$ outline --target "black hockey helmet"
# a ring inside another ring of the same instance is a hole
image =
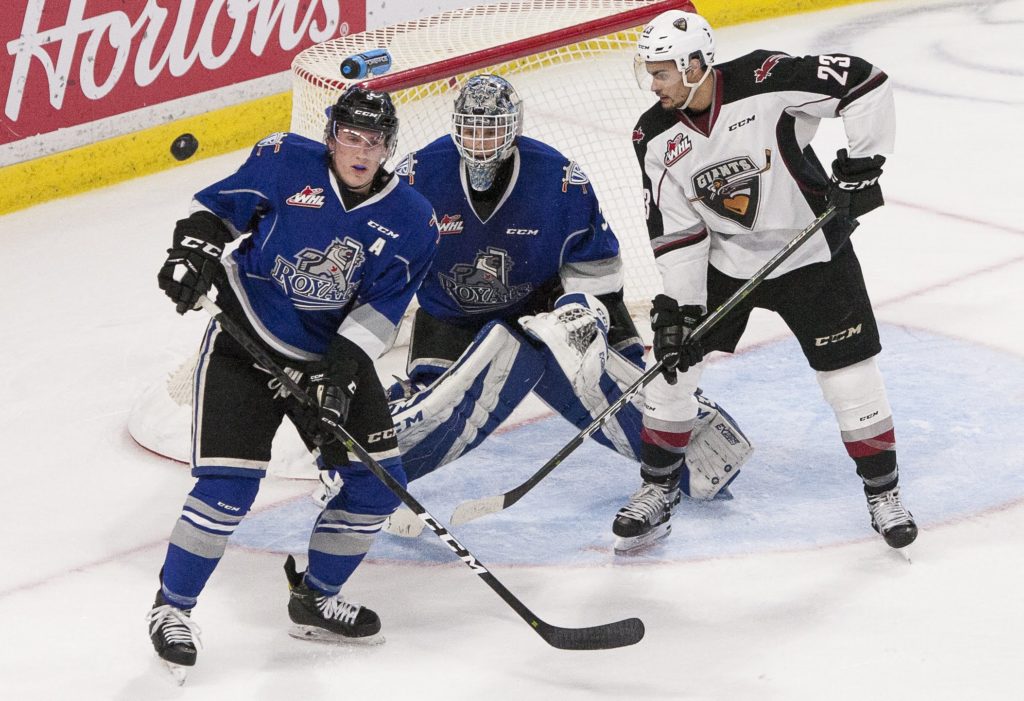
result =
[[[331,138],[336,136],[339,128],[350,127],[381,132],[384,136],[387,149],[385,160],[393,154],[397,144],[397,135],[399,123],[395,107],[388,93],[368,90],[360,85],[352,85],[345,90],[328,112],[328,121],[324,139],[329,143]]]

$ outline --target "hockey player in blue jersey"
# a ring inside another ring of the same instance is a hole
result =
[[[319,420],[323,414],[342,424],[399,482],[406,482],[385,394],[374,369],[374,360],[390,347],[403,314],[430,265],[438,237],[430,203],[382,166],[396,146],[398,120],[390,96],[353,86],[331,108],[323,143],[285,132],[260,140],[238,172],[196,193],[191,215],[177,223],[171,249],[159,276],[160,286],[184,314],[217,282],[219,306],[264,344],[269,353],[318,399],[320,413],[305,411],[214,320],[203,337],[195,378],[191,470],[197,479],[171,535],[154,606],[149,615],[151,639],[159,656],[173,666],[194,665],[199,632],[189,615],[226,547],[227,540],[250,509],[270,459],[271,440],[285,416],[290,418],[322,467],[339,470],[345,484],[318,517],[310,537],[308,570],[298,573],[290,555],[285,565],[291,591],[288,609],[297,638],[371,640],[381,628],[377,613],[343,598],[340,589],[364,557],[374,537],[400,500],[362,464],[349,458],[343,445],[332,439]]]
[[[420,288],[407,365],[408,379],[391,387],[391,408],[407,473],[411,481],[448,463],[480,444],[531,391],[576,426],[583,429],[641,375],[644,348],[623,301],[623,268],[616,236],[603,217],[594,187],[578,164],[542,142],[522,135],[522,103],[513,86],[500,76],[482,75],[468,79],[455,100],[451,132],[406,157],[395,170],[430,201],[438,217],[440,241],[433,265]],[[692,497],[712,499],[734,475],[750,449],[745,440],[728,445],[713,429],[690,458]],[[641,429],[639,406],[628,405],[593,438],[631,460],[638,459]],[[713,402],[707,401],[703,428],[722,416]],[[331,493],[329,488],[315,493],[321,500]]]

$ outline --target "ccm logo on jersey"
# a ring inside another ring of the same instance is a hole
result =
[[[514,235],[535,236],[539,234],[539,229],[515,228],[509,228],[505,231],[507,235]]]
[[[391,239],[395,239],[399,238],[399,235],[389,228],[370,219],[367,223],[368,226],[378,231]]]
[[[321,208],[325,202],[325,197],[320,193],[323,193],[323,188],[313,188],[308,184],[303,190],[286,199],[286,203],[290,205],[311,208]]]
[[[757,115],[751,115],[728,127],[728,131],[733,131],[750,123],[754,121]]]
[[[370,433],[367,438],[367,443],[373,443],[396,437],[396,429],[393,427],[382,431]]]
[[[446,214],[438,221],[432,220],[430,225],[436,224],[440,235],[462,234],[464,227],[464,223],[460,214],[450,215]]]
[[[773,54],[766,59],[759,68],[755,69],[754,74],[755,82],[760,83],[770,77],[772,69],[781,61],[779,60],[790,57],[786,54]]]
[[[858,324],[858,325],[836,333],[829,336],[815,338],[815,346],[822,346],[842,341],[860,334],[862,330],[862,324]]]
[[[664,163],[666,167],[673,164],[689,153],[692,149],[692,143],[689,137],[681,132],[668,141],[664,158]]]

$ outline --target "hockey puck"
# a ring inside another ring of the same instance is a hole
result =
[[[171,144],[170,151],[173,157],[179,161],[183,161],[191,157],[197,151],[199,143],[195,136],[190,133],[185,133],[176,138]]]

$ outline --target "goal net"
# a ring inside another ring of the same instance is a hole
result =
[[[323,137],[327,109],[350,83],[341,78],[340,63],[350,55],[385,46],[393,57],[390,72],[363,82],[367,87],[392,93],[401,123],[395,161],[449,132],[453,98],[467,79],[482,72],[502,75],[514,85],[524,103],[524,134],[548,143],[579,164],[594,186],[605,217],[620,241],[625,270],[625,297],[632,313],[645,319],[648,302],[662,289],[646,233],[641,177],[632,146],[631,131],[639,115],[653,103],[653,97],[638,88],[633,75],[632,60],[640,30],[652,18],[669,9],[694,9],[688,0],[530,0],[475,6],[334,39],[303,50],[292,63],[292,131],[317,140]],[[158,454],[188,462],[193,360],[183,362],[170,376],[147,390],[130,413],[129,430],[137,442]],[[304,453],[296,438],[281,451],[276,445],[272,473],[291,472],[280,465]]]

